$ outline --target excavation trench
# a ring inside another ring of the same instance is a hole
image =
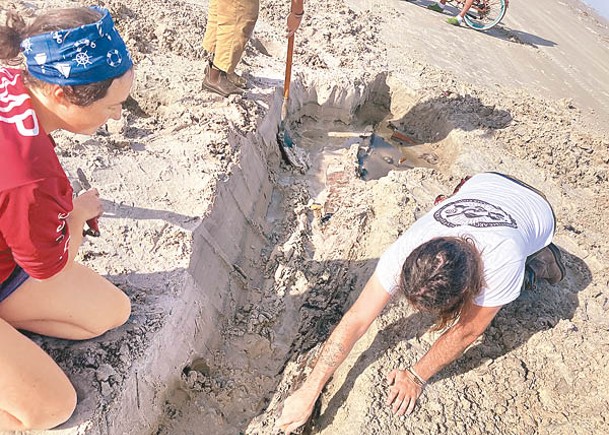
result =
[[[277,388],[285,366],[294,355],[309,350],[325,339],[372,271],[379,252],[368,252],[362,245],[375,226],[388,224],[375,222],[378,198],[391,194],[391,189],[372,193],[367,183],[378,184],[399,174],[417,167],[424,171],[447,167],[451,161],[450,128],[434,104],[421,103],[397,83],[390,85],[384,74],[364,86],[332,87],[325,97],[319,94],[319,89],[297,89],[291,106],[289,131],[297,145],[298,168],[280,162],[275,136],[281,99],[277,98],[266,119],[261,122],[257,141],[240,140],[240,167],[219,187],[213,209],[193,235],[194,249],[189,269],[197,299],[192,314],[196,328],[189,359],[167,398],[157,434],[194,433],[204,424],[207,433],[237,433],[245,430],[253,419],[265,410]],[[192,319],[182,319],[184,326]]]
[[[81,399],[65,433],[118,434],[270,434],[281,402],[303,379],[317,350],[369,279],[382,252],[431,205],[438,194],[448,192],[463,175],[488,170],[517,169],[516,177],[526,174],[535,186],[544,186],[543,174],[514,154],[495,131],[510,124],[511,114],[472,95],[434,89],[418,95],[391,75],[381,74],[373,79],[314,79],[305,86],[307,76],[293,83],[288,127],[295,143],[294,166],[283,163],[276,139],[282,96],[279,90],[256,101],[229,102],[230,108],[243,114],[264,113],[257,124],[250,118],[244,131],[236,128],[224,134],[231,120],[205,112],[184,112],[169,139],[134,140],[120,150],[121,161],[107,162],[94,175],[110,191],[106,227],[110,237],[85,246],[99,267],[129,294],[134,312],[126,326],[94,340],[69,345],[45,340],[45,348],[71,375]],[[491,367],[484,365],[471,376],[491,376],[472,391],[470,380],[450,376],[423,398],[419,419],[406,422],[392,418],[385,404],[385,376],[389,369],[412,364],[430,344],[430,319],[415,313],[399,300],[387,306],[328,384],[314,430],[323,433],[404,433],[405,424],[424,433],[443,432],[435,426],[452,417],[471,425],[472,413],[453,412],[462,408],[461,395],[453,395],[455,383],[467,384],[479,412],[495,415],[497,403],[511,404],[511,388],[518,388],[528,404],[530,387],[526,372],[513,384],[512,368],[520,373],[521,364],[509,352],[558,321],[552,319],[571,319],[578,299],[551,289],[543,289],[539,299],[525,297],[503,311],[487,334],[503,340],[501,345],[484,344],[473,350],[472,364],[505,358]],[[207,172],[212,159],[201,158],[202,127],[196,122],[215,122],[223,131],[204,144],[229,162]],[[171,183],[191,201],[164,204],[163,190]],[[111,252],[117,239],[126,265],[104,264],[102,252]],[[487,385],[493,385],[495,371],[510,384],[489,399]],[[143,88],[135,97],[148,112],[154,101]],[[78,151],[95,157],[99,144],[79,144]],[[147,264],[144,253],[157,250],[159,264]],[[125,254],[144,256],[144,262],[131,263]],[[134,193],[148,195],[147,201],[131,202]],[[589,273],[572,286],[586,288]],[[141,189],[142,179],[151,180],[152,190]],[[205,188],[187,184],[204,177]],[[560,195],[546,182],[550,198]],[[154,120],[134,119],[146,128]],[[164,111],[183,109],[169,105]]]

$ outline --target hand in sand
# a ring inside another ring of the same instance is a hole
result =
[[[407,371],[403,371],[395,369],[389,373],[387,380],[391,386],[386,404],[393,407],[391,411],[399,416],[406,414],[411,414],[416,404],[417,400],[422,393],[423,387],[418,384],[412,379],[412,375]]]
[[[297,429],[299,427],[305,424],[312,413],[318,396],[315,392],[305,388],[301,388],[284,401],[281,415],[276,423],[276,428],[282,430],[286,435]]]
[[[294,12],[290,12],[290,13],[287,18],[286,30],[288,38],[292,36],[296,31],[299,27],[302,20],[302,14],[301,16],[297,16]]]

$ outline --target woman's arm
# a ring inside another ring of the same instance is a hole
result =
[[[70,234],[70,241],[68,251],[69,253],[67,266],[72,263],[75,259],[83,240],[83,229],[86,221],[90,219],[101,215],[103,211],[101,203],[97,189],[92,189],[73,199],[73,209],[67,219],[67,223]]]
[[[306,423],[313,409],[315,403],[325,384],[349,354],[355,344],[367,330],[372,322],[380,313],[392,297],[381,285],[374,274],[369,280],[355,303],[343,317],[322,348],[319,358],[313,370],[300,389],[285,400],[282,413],[276,425],[287,434]]]
[[[458,322],[444,333],[432,346],[429,350],[412,368],[416,374],[425,382],[463,354],[466,349],[481,335],[502,307],[482,307],[469,303],[465,308]],[[406,370],[394,370],[388,376],[389,382],[393,384],[389,391],[387,403],[397,415],[409,414],[413,411],[415,404],[423,389],[416,380],[414,376]]]

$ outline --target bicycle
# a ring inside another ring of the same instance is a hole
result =
[[[497,25],[505,16],[509,4],[509,0],[475,0],[468,12],[465,15],[463,20],[467,26],[475,30],[487,30]],[[447,0],[447,3],[456,3],[460,4],[464,3],[464,0]]]

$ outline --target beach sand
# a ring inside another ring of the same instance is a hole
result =
[[[426,1],[376,0],[305,1],[306,14],[297,36],[288,117],[298,167],[282,160],[276,138],[280,117],[286,44],[282,28],[290,3],[262,1],[259,22],[239,68],[251,85],[245,96],[224,99],[202,89],[203,54],[201,43],[206,24],[207,0],[104,0],[133,54],[137,66],[135,87],[119,121],[110,121],[104,131],[92,137],[56,133],[60,160],[70,174],[82,167],[105,202],[100,238],[86,240],[79,259],[107,277],[131,297],[134,312],[128,324],[93,341],[73,342],[31,336],[62,366],[78,390],[79,405],[71,419],[52,434],[272,434],[279,404],[309,370],[316,351],[362,289],[380,254],[443,193],[447,195],[464,175],[494,170],[516,176],[546,192],[558,218],[555,242],[562,250],[568,276],[557,286],[543,285],[504,307],[482,338],[459,359],[431,380],[414,415],[396,419],[385,406],[387,372],[416,362],[436,338],[428,329],[433,322],[397,299],[382,313],[326,387],[307,433],[342,434],[462,433],[549,434],[606,433],[609,424],[603,411],[609,407],[609,232],[609,79],[609,24],[583,4],[569,0],[512,1],[502,24],[487,33],[447,25],[444,16],[425,9]],[[375,168],[386,172],[368,182],[357,176],[356,166],[371,138],[344,135],[373,130],[390,142],[391,125],[417,143],[402,149],[406,164],[384,154]],[[2,8],[13,6],[29,15],[67,3],[59,0],[2,1]],[[91,4],[77,0],[68,6]]]

